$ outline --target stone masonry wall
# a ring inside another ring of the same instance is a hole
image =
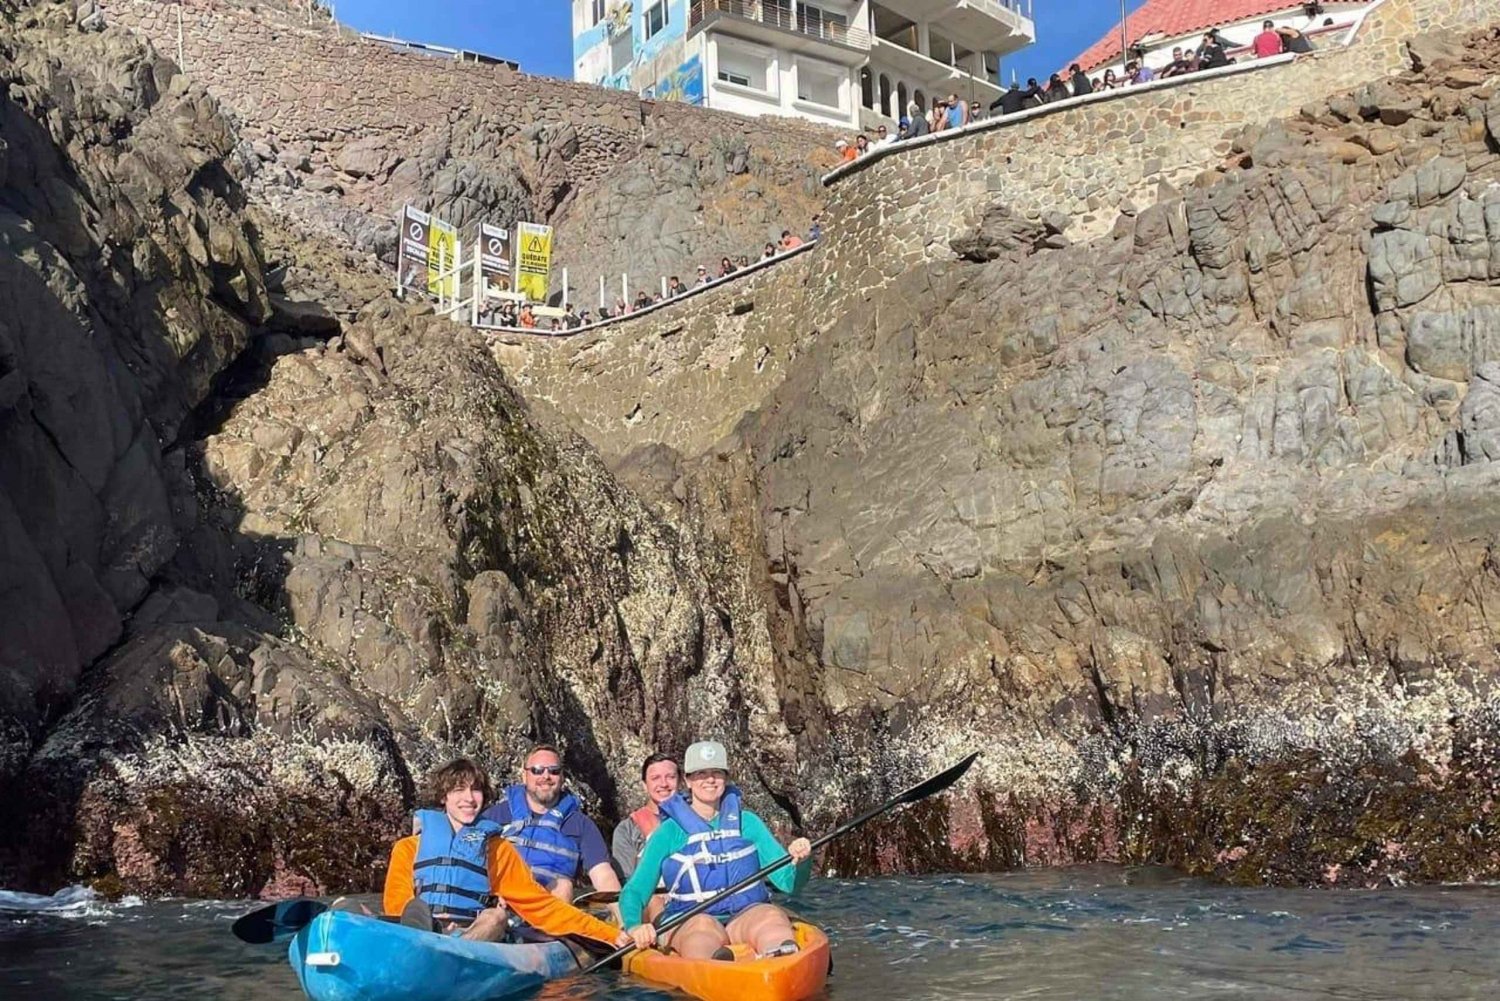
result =
[[[889,154],[833,181],[827,230],[839,243],[843,275],[870,285],[926,260],[951,256],[950,240],[973,231],[986,208],[997,202],[1032,220],[1057,211],[1072,220],[1065,234],[1076,241],[1107,233],[1120,213],[1157,202],[1161,184],[1183,187],[1230,152],[1236,133],[1244,127],[1296,115],[1302,106],[1405,68],[1407,42],[1420,34],[1445,29],[1469,29],[1500,19],[1500,0],[1388,0],[1370,14],[1354,43],[1342,49],[1320,51],[1273,68],[1205,79],[1070,107],[1019,122]]]
[[[496,357],[529,401],[553,408],[606,455],[619,456],[641,443],[663,443],[686,454],[701,453],[734,428],[736,421],[785,380],[809,330],[801,318],[806,295],[802,287],[811,259],[820,252],[816,248],[760,272],[645,315],[568,338],[544,338],[523,334],[497,334],[492,341]]]

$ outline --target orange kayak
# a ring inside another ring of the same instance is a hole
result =
[[[686,959],[675,955],[666,955],[654,949],[630,953],[625,962],[625,971],[646,980],[677,988],[704,1001],[802,1001],[823,991],[831,962],[827,937],[817,928],[799,921],[794,927],[800,951],[790,956],[756,959],[747,945],[735,945],[736,961]]]

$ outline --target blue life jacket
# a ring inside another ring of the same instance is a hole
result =
[[[719,827],[716,831],[693,810],[685,798],[675,796],[660,805],[660,810],[685,830],[688,836],[686,846],[663,861],[662,876],[667,888],[666,916],[686,911],[757,872],[760,866],[755,845],[743,836],[741,828],[741,801],[738,789],[731,785],[725,791],[718,811]],[[714,904],[705,913],[717,916],[733,916],[751,905],[769,901],[770,895],[765,883],[761,881]]]
[[[554,807],[539,815],[534,815],[526,798],[524,786],[517,784],[506,789],[506,800],[512,820],[501,828],[502,833],[515,847],[539,883],[549,889],[561,879],[572,880],[576,878],[582,856],[580,846],[561,830],[563,822],[578,809],[578,802],[571,793],[565,792]]]
[[[487,845],[490,838],[502,835],[501,826],[492,821],[481,819],[454,831],[446,814],[439,810],[419,810],[414,817],[420,826],[418,847],[413,866],[414,893],[427,903],[434,914],[449,914],[457,924],[468,925],[483,908],[485,899],[491,892],[487,862]]]

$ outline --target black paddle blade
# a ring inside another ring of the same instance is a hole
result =
[[[944,771],[927,779],[903,793],[893,802],[897,804],[907,804],[914,803],[947,789],[959,780],[969,769],[978,758],[980,752],[976,751]]]
[[[278,902],[245,914],[233,923],[231,930],[238,939],[251,944],[268,944],[288,939],[317,916],[328,909],[325,904],[308,897]]]
[[[575,897],[572,901],[574,907],[588,904],[608,904],[617,902],[619,891],[611,890],[590,890]]]

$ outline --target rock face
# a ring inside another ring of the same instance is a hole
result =
[[[1412,72],[1376,79],[1224,140],[1231,155],[1094,234],[1059,212],[1018,210],[1000,191],[933,234],[872,226],[858,200],[834,198],[826,243],[787,264],[584,341],[500,344],[384,295],[385,279],[348,240],[309,234],[307,214],[258,185],[244,150],[268,139],[117,26],[80,28],[73,3],[0,1],[0,235],[8,306],[0,325],[0,747],[0,885],[43,886],[81,877],[132,891],[235,896],[368,888],[431,763],[461,750],[503,767],[532,739],[564,744],[575,787],[606,821],[631,808],[640,756],[710,733],[730,742],[751,801],[781,822],[816,830],[976,747],[986,752],[975,782],[839,848],[827,861],[837,871],[977,868],[1097,859],[1163,862],[1241,882],[1347,883],[1495,877],[1496,637],[1487,613],[1500,598],[1500,342],[1491,331],[1500,280],[1500,100],[1487,77],[1500,37],[1414,39]],[[715,199],[749,197],[745,158],[684,140],[609,166],[645,207],[712,177]],[[254,156],[345,190],[345,210],[401,172],[381,144],[353,137],[313,152],[268,146]],[[511,148],[489,157],[434,156],[430,181],[474,208],[540,188],[509,183]],[[1377,28],[1417,24],[1431,0],[1387,0]],[[527,135],[536,159],[573,147],[563,121]],[[677,224],[662,220],[636,253],[672,245]],[[571,210],[607,231],[607,211],[579,197]],[[643,230],[645,211],[620,221],[611,239]]]
[[[206,86],[243,124],[237,159],[252,196],[309,230],[395,264],[395,218],[405,202],[434,211],[471,239],[480,220],[508,225],[521,219],[557,225],[556,265],[569,268],[575,301],[594,302],[600,275],[615,297],[622,273],[634,276],[633,289],[655,290],[658,278],[677,273],[688,279],[697,263],[716,264],[723,255],[758,257],[761,246],[787,228],[803,234],[825,198],[817,174],[836,163],[830,130],[782,119],[769,129],[743,117],[667,102],[644,102],[633,94],[516,73],[503,66],[455,63],[370,42],[295,3],[228,0],[104,0],[100,7],[111,23],[131,28],[166,54],[181,51],[188,75]]]
[[[0,590],[6,610],[0,621],[6,673],[0,696],[6,741],[0,773],[13,773],[40,720],[56,710],[71,692],[82,668],[120,639],[126,614],[139,604],[179,543],[163,453],[224,364],[246,345],[251,327],[270,315],[259,259],[242,220],[243,201],[221,162],[234,140],[211,100],[162,61],[116,33],[73,33],[70,9],[49,5],[25,11],[26,20],[47,22],[9,39],[3,67],[9,91],[0,107],[0,222],[5,318],[0,323],[0,430],[5,458],[0,467]],[[65,39],[73,67],[98,62],[96,70],[76,75],[48,60]],[[10,29],[23,14],[13,7],[4,11]]]
[[[523,743],[546,736],[567,742],[579,792],[612,805],[653,738],[692,719],[756,745],[784,772],[795,757],[763,627],[714,540],[686,537],[621,486],[580,438],[536,423],[481,342],[461,326],[379,301],[383,280],[349,269],[349,258],[309,240],[287,241],[272,218],[246,222],[244,196],[227,166],[232,130],[212,99],[118,28],[79,35],[68,2],[5,8],[4,203],[9,323],[4,327],[3,616],[5,844],[0,883],[32,885],[86,877],[145,892],[238,896],[371,885],[415,798],[421,770],[460,749],[506,764]],[[310,307],[302,293],[323,287],[329,307]]]
[[[1490,844],[1496,634],[1486,611],[1496,599],[1495,347],[1491,345],[1500,180],[1494,88],[1476,81],[1500,47],[1491,32],[1453,43],[1418,42],[1423,69],[1380,80],[1234,138],[1231,159],[1118,219],[1107,236],[1070,243],[1065,218],[1029,219],[996,196],[943,253],[916,227],[849,220],[836,197],[824,257],[748,289],[584,343],[505,357],[534,395],[553,401],[628,473],[649,458],[664,506],[691,506],[696,495],[754,498],[734,517],[760,531],[775,631],[790,638],[785,655],[818,694],[830,742],[868,777],[922,757],[931,769],[971,746],[987,749],[975,801],[890,827],[885,838],[836,858],[844,868],[900,863],[960,867],[1112,858],[1168,862],[1234,880],[1310,882],[1490,877],[1497,863]],[[933,182],[930,160],[892,157],[869,169],[888,192]],[[783,372],[754,404],[733,360],[768,355]],[[859,777],[823,786],[833,803],[858,800]],[[828,318],[828,325],[790,335],[784,317]],[[864,262],[905,262],[914,250],[927,267],[865,269]],[[619,401],[632,391],[651,397],[629,420]],[[845,257],[846,224],[860,234]]]

